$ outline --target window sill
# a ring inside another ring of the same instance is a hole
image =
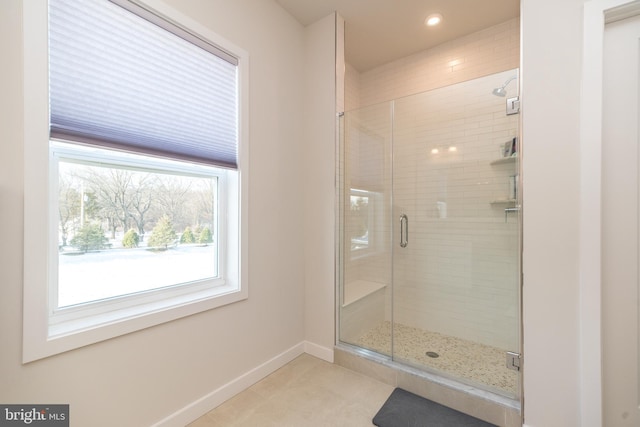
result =
[[[236,286],[223,285],[194,291],[186,294],[177,295],[128,307],[71,320],[64,320],[64,312],[48,329],[48,333],[38,333],[25,343],[22,363],[26,363],[129,333],[240,301],[247,299],[248,294],[246,290],[238,290]],[[25,328],[31,328],[35,331],[34,325],[25,323]]]
[[[213,285],[209,282],[204,284],[197,284],[190,286],[178,286],[173,289],[161,289],[132,296],[127,296],[99,302],[95,304],[83,304],[79,306],[66,307],[55,311],[50,318],[49,331],[49,339],[54,339],[120,322],[128,321],[139,317],[168,310],[174,307],[178,307],[214,298],[221,298],[238,293],[237,287],[224,284]]]

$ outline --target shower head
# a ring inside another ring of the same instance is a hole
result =
[[[492,94],[496,96],[504,97],[507,94],[506,87],[511,81],[517,78],[517,74],[507,79],[504,84],[500,87],[493,89]]]
[[[504,86],[502,87],[501,87],[493,89],[492,93],[493,95],[502,97],[506,96],[506,90]]]

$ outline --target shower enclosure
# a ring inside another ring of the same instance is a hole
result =
[[[517,109],[509,112],[506,104],[516,107],[518,69],[504,72],[347,112],[340,119],[338,174],[339,221],[338,276],[338,341],[363,354],[369,354],[517,400],[520,388],[519,362],[520,336],[520,220],[518,121]]]

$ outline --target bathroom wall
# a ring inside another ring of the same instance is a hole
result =
[[[305,28],[305,60],[303,72],[308,83],[305,87],[304,99],[310,101],[304,104],[304,134],[299,144],[303,147],[302,160],[292,159],[303,165],[299,179],[304,189],[298,195],[304,201],[305,217],[303,233],[304,244],[296,250],[304,253],[305,287],[305,304],[304,319],[306,339],[313,343],[316,353],[327,360],[333,361],[333,347],[335,343],[335,239],[335,151],[336,123],[336,68],[336,32],[339,27],[340,16],[331,14]],[[279,211],[282,216],[287,217],[293,212]],[[298,229],[292,228],[286,232],[296,234]],[[294,200],[296,195],[290,195]]]
[[[519,64],[519,19],[513,19],[506,22],[434,48],[362,73],[350,66],[346,67],[345,104],[347,110],[368,106],[359,111],[347,114],[346,129],[350,134],[350,146],[347,150],[346,176],[353,188],[362,188],[363,184],[382,192],[384,201],[377,215],[386,219],[378,225],[378,241],[388,245],[396,218],[401,210],[410,216],[412,241],[405,255],[397,258],[394,319],[398,322],[508,349],[516,349],[518,328],[517,259],[517,222],[512,213],[505,222],[504,208],[513,205],[490,202],[508,198],[508,178],[516,172],[516,163],[491,165],[499,156],[498,146],[517,135],[518,116],[505,116],[505,98],[493,97],[490,92],[514,74]],[[391,283],[390,254],[386,249],[366,257],[353,256],[346,261],[345,282],[364,280]],[[435,89],[442,88],[427,95],[405,98],[395,103],[394,144],[394,174],[404,171],[404,179],[394,181],[394,213],[387,210],[390,205],[391,165],[383,160],[391,151],[390,107],[385,101]],[[495,73],[481,82],[458,85],[455,91],[446,86]],[[391,297],[388,287],[386,318],[389,319]],[[508,86],[510,97],[516,93],[517,81]],[[457,152],[447,151],[450,146],[456,146]],[[472,118],[463,110],[473,110]],[[440,149],[438,154],[430,154],[434,148]],[[455,107],[465,103],[468,107]]]
[[[581,160],[580,111],[581,95],[585,89],[581,86],[583,39],[584,0],[522,0],[523,135],[523,181],[524,185],[523,262],[524,400],[524,424],[531,427],[582,427],[603,425],[598,417],[600,402],[590,399],[594,394],[599,395],[600,382],[590,381],[600,372],[580,372],[591,365],[584,365],[581,338],[590,334],[590,325],[580,321],[596,314],[580,311],[583,299],[593,290],[582,286],[580,274],[581,252],[592,248],[581,248],[580,224],[584,216],[590,218],[591,212],[581,212],[581,199],[595,190],[580,183]],[[558,354],[563,362],[558,364]],[[602,4],[599,0],[588,0]]]

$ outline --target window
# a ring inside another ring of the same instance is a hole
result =
[[[351,257],[356,258],[372,254],[380,250],[379,246],[381,240],[380,235],[382,228],[381,212],[382,208],[382,197],[380,193],[358,189],[350,188],[350,195],[349,228],[351,247]]]
[[[52,281],[52,298],[54,310],[186,283],[224,278],[218,267],[219,247],[225,247],[218,225],[218,188],[222,183],[225,170],[189,167],[189,174],[179,169],[180,164],[157,164],[158,169],[149,168],[155,163],[141,156],[140,161],[147,166],[134,167],[122,156],[100,150],[93,150],[94,159],[79,148],[54,143],[52,150],[53,167],[58,169],[57,190],[58,232],[57,280]]]
[[[368,192],[360,190],[352,189],[350,197],[350,219],[352,223],[350,229],[352,230],[351,245],[351,250],[356,251],[369,248],[369,229],[372,222],[371,217],[372,210],[369,209],[369,197]]]
[[[246,185],[247,181],[246,112],[246,53],[160,3],[151,8],[123,0],[80,2],[73,0],[50,0],[48,9],[34,3],[25,6],[25,80],[25,293],[24,362],[30,361],[246,298]],[[36,29],[43,19],[49,20],[48,32]],[[49,103],[42,102],[43,90],[49,93]],[[45,61],[44,73],[37,72]]]

